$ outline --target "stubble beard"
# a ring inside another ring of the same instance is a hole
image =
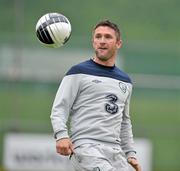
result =
[[[107,54],[106,56],[102,55],[99,55],[101,54],[97,51],[95,51],[96,56],[99,60],[103,61],[107,61],[114,55],[112,54]]]

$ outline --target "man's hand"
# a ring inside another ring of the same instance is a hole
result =
[[[130,165],[137,171],[141,171],[141,168],[136,158],[130,157],[131,158],[127,158],[129,159],[127,160]]]
[[[67,156],[72,154],[73,152],[73,147],[72,143],[69,138],[65,138],[58,140],[56,143],[56,150],[58,154],[59,152],[59,154]]]

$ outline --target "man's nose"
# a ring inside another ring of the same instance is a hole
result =
[[[100,40],[100,43],[106,43],[106,41],[105,37],[102,36]]]

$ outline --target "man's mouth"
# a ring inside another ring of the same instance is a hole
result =
[[[97,49],[103,50],[107,50],[107,48],[105,47],[100,47]]]

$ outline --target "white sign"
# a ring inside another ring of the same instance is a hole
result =
[[[151,171],[152,169],[152,146],[151,142],[147,139],[141,138],[136,138],[135,141],[135,145],[134,143],[135,149],[137,152],[137,158],[140,163],[142,170],[143,171]],[[134,168],[133,170],[131,166],[130,168],[130,171],[134,171]]]
[[[33,170],[40,171],[44,171],[48,170],[55,171],[66,171],[71,169],[71,166],[70,166],[68,157],[61,156],[56,153],[55,141],[52,136],[40,134],[8,134],[5,136],[4,145],[4,167],[9,171],[24,171],[28,170],[33,171]]]
[[[4,150],[3,163],[6,170],[11,171],[34,171],[32,170],[41,171],[73,171],[72,166],[68,158],[69,157],[62,156],[57,154],[56,152],[55,141],[51,135],[35,134],[8,134],[5,136],[4,143]],[[142,139],[136,139],[135,142],[138,153],[137,156],[141,164],[142,168],[143,171],[151,171],[151,145],[148,140]],[[131,167],[129,171],[133,170]]]

